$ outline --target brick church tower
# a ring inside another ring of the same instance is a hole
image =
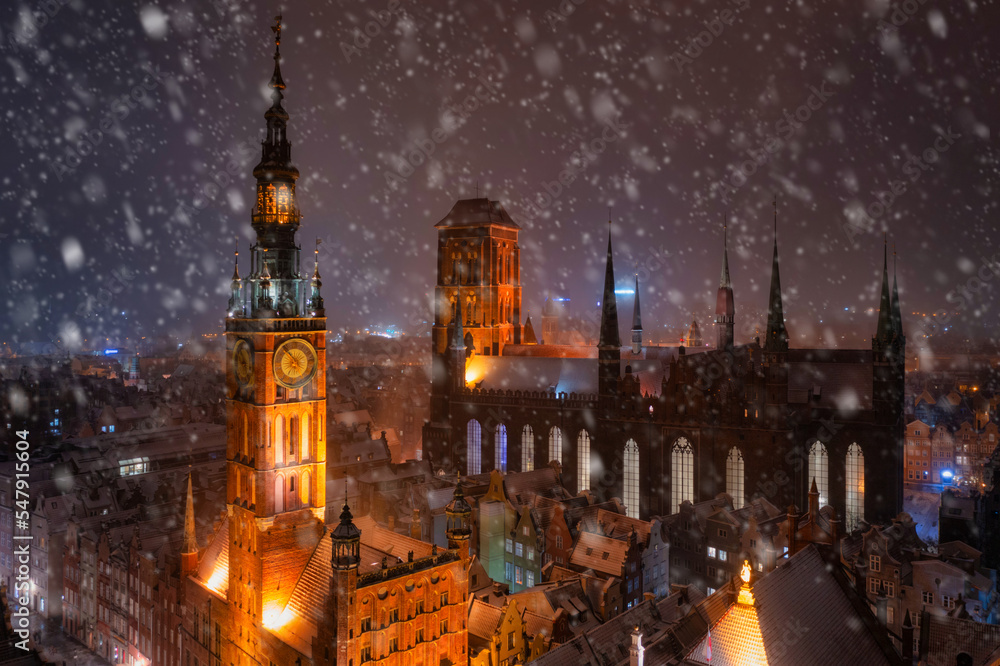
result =
[[[257,241],[250,248],[249,276],[240,280],[237,266],[226,320],[227,438],[228,592],[231,652],[222,659],[226,663],[245,664],[268,663],[258,642],[265,628],[273,625],[295,586],[296,580],[324,533],[325,491],[325,352],[326,322],[320,290],[318,262],[310,279],[301,274],[301,247],[294,242],[301,216],[294,191],[299,172],[292,164],[286,130],[289,116],[282,106],[284,83],[280,69],[280,16],[275,26],[274,72],[270,82],[272,104],[265,114],[267,128],[261,158],[254,170],[258,198],[251,218]]]

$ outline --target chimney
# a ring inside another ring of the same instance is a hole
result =
[[[629,649],[629,666],[643,666],[644,658],[643,654],[645,649],[641,643],[642,634],[639,632],[639,628],[637,625],[631,635],[631,645]]]

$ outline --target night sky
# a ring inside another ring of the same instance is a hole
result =
[[[306,254],[323,237],[321,260],[329,327],[333,331],[382,323],[416,331],[430,316],[429,298],[435,279],[435,222],[477,189],[502,202],[521,224],[523,311],[537,316],[546,297],[571,297],[575,315],[594,307],[600,294],[610,207],[620,289],[640,271],[645,329],[680,330],[695,316],[709,336],[727,212],[739,342],[747,341],[760,319],[770,275],[775,196],[786,320],[793,345],[864,346],[874,329],[885,231],[896,248],[904,324],[912,343],[928,329],[918,314],[948,310],[953,339],[995,337],[1000,273],[997,221],[997,148],[990,135],[998,116],[998,7],[987,2],[767,2],[756,0],[721,2],[434,2],[287,2],[283,12],[282,62],[293,160],[302,173],[297,191],[304,218],[298,237]],[[5,100],[0,279],[5,294],[0,339],[10,343],[61,339],[72,346],[87,338],[167,334],[182,337],[221,330],[237,235],[243,260],[252,237],[249,217],[272,66],[274,4],[236,0],[148,2],[34,0],[2,3],[0,89]],[[631,295],[621,295],[618,308],[631,313]],[[415,151],[433,144],[429,160]]]

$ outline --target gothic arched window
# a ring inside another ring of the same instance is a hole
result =
[[[525,425],[522,430],[521,449],[521,472],[533,471],[534,467],[534,441],[533,430],[530,425]]]
[[[861,447],[855,442],[850,445],[847,452],[846,465],[846,514],[848,531],[852,531],[864,518],[864,504],[865,482],[864,457]]]
[[[732,447],[729,452],[726,465],[727,487],[728,493],[732,496],[734,509],[739,509],[744,506],[745,498],[744,482],[745,476],[745,469],[743,456],[737,447]]]
[[[482,435],[481,426],[477,420],[473,419],[467,423],[467,474],[471,475],[481,473],[481,453]]]
[[[578,492],[582,492],[590,489],[590,476],[591,462],[590,458],[591,444],[591,439],[589,434],[586,430],[582,430],[578,436],[577,457]]]
[[[634,439],[629,439],[624,448],[623,500],[625,504],[627,517],[639,519],[639,478],[640,474],[639,467],[640,463],[638,446]]]
[[[549,461],[555,460],[562,464],[562,446],[563,434],[560,428],[554,425],[550,430],[549,437]]]
[[[812,480],[815,480],[819,494],[819,503],[820,507],[829,504],[829,499],[828,476],[829,472],[828,461],[828,453],[826,448],[821,442],[815,441],[810,448],[808,464],[809,482],[811,488]]]
[[[507,473],[507,430],[505,424],[497,424],[495,431],[495,468],[502,473]]]
[[[694,475],[694,460],[693,449],[689,441],[681,436],[672,447],[671,456],[671,512],[679,511],[680,506],[684,500],[694,501],[693,481]]]

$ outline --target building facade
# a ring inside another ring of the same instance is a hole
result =
[[[569,488],[596,493],[600,502],[611,496],[622,498],[629,516],[640,517],[676,513],[684,500],[703,501],[726,491],[737,508],[760,495],[778,506],[806,506],[811,482],[816,479],[822,505],[831,505],[851,529],[862,521],[888,521],[902,509],[904,407],[903,382],[905,347],[897,289],[884,257],[879,315],[871,350],[790,349],[784,322],[777,239],[774,244],[766,330],[761,338],[734,343],[735,306],[726,250],[717,303],[717,348],[705,350],[642,346],[642,323],[635,303],[632,350],[622,349],[616,300],[612,242],[609,234],[604,288],[595,347],[519,344],[507,318],[494,329],[493,315],[473,315],[474,336],[467,333],[469,303],[491,284],[494,273],[472,271],[456,281],[448,252],[440,251],[433,349],[434,367],[430,417],[423,434],[424,455],[438,471],[478,474],[495,468],[524,472],[556,461]],[[516,233],[516,225],[499,202],[482,198],[460,201],[437,226],[440,248],[448,247],[459,220],[463,234],[488,238],[499,227]],[[513,290],[508,312],[520,311],[519,290]],[[520,284],[516,261],[503,278]],[[508,340],[485,347],[484,340]]]

